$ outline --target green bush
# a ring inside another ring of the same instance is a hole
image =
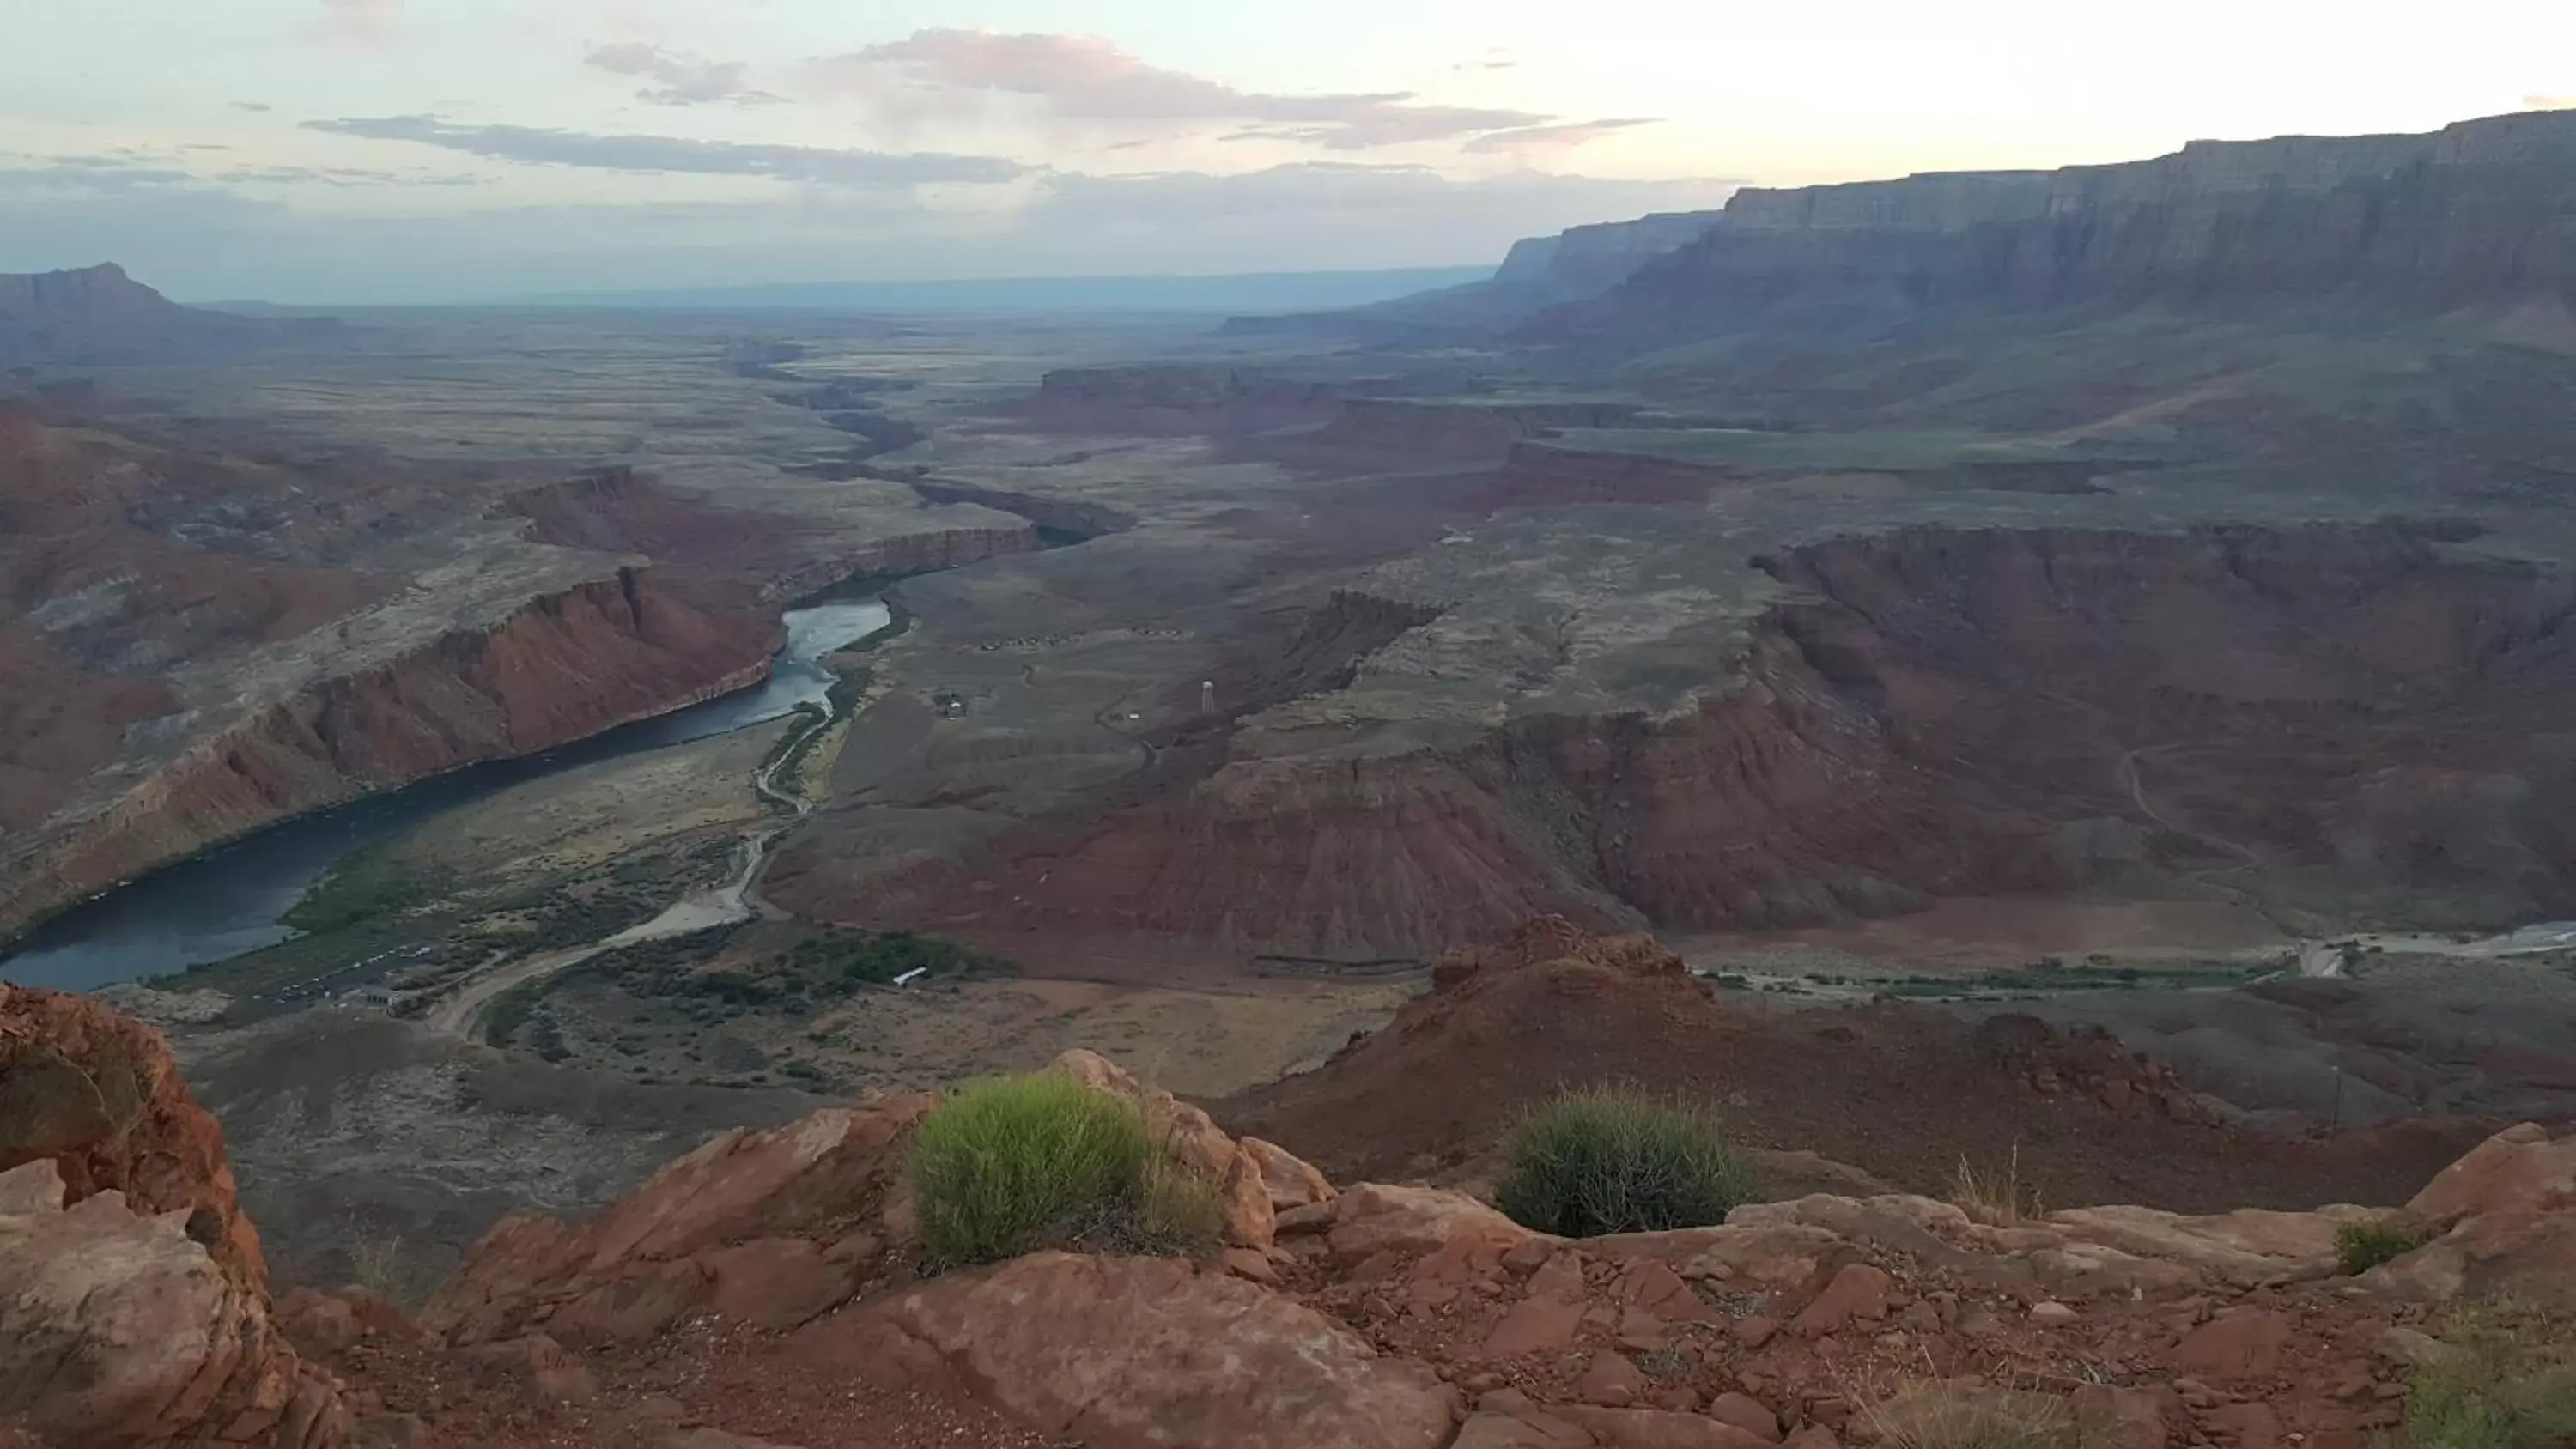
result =
[[[2335,1243],[2339,1265],[2345,1275],[2358,1275],[2413,1251],[2428,1242],[2428,1235],[2419,1229],[2385,1221],[2346,1221],[2336,1228]]]
[[[1601,1089],[1566,1094],[1524,1117],[1510,1137],[1507,1168],[1496,1190],[1497,1206],[1525,1227],[1571,1237],[1713,1225],[1755,1194],[1757,1183],[1749,1165],[1728,1146],[1712,1113],[1686,1105],[1661,1103],[1621,1091]]]
[[[1222,1228],[1223,1210],[1215,1184],[1172,1163],[1135,1104],[1052,1074],[1042,1073],[978,1085],[955,1094],[922,1120],[907,1167],[924,1239],[936,1259],[952,1265],[992,1262],[1049,1247],[1179,1255],[1213,1246]]]
[[[2553,1341],[2537,1323],[2523,1321],[2507,1310],[2490,1307],[2457,1315],[2441,1335],[2445,1353],[2414,1371],[2410,1383],[2406,1424],[2411,1449],[2560,1449],[2576,1440],[2576,1357],[2565,1343]]]

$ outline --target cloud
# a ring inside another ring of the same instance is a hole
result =
[[[417,115],[307,121],[305,129],[364,139],[412,142],[513,163],[566,166],[636,173],[678,173],[746,176],[785,181],[860,186],[900,186],[935,183],[999,183],[1030,174],[1031,168],[1006,158],[928,153],[894,153],[775,144],[748,144],[651,135],[607,135],[502,125],[460,126]]]
[[[1515,55],[1506,48],[1493,47],[1454,64],[1452,70],[1458,72],[1498,71],[1516,68],[1519,63]]]
[[[268,113],[273,111],[274,107],[268,103],[238,101],[231,103],[232,109],[253,113]]]
[[[380,38],[389,32],[404,10],[404,0],[322,0],[326,26],[330,32],[349,38],[370,39]]]
[[[1526,157],[1561,154],[1618,131],[1657,123],[1658,117],[1629,117],[1544,125],[1487,133],[1468,142],[1463,149],[1474,153],[1505,154]]]
[[[35,188],[87,192],[129,192],[144,189],[193,185],[200,180],[195,174],[155,160],[133,156],[102,154],[94,155],[0,157],[0,180],[12,189]]]
[[[2536,94],[2526,95],[2523,99],[2525,109],[2535,111],[2576,110],[2576,94]]]
[[[1059,34],[1009,34],[951,29],[931,29],[817,63],[829,86],[904,117],[923,117],[971,111],[997,95],[1030,97],[1065,119],[1151,125],[1172,131],[1235,125],[1231,139],[1282,139],[1351,151],[1544,124],[1551,117],[1523,111],[1419,104],[1407,91],[1300,96],[1248,92],[1199,76],[1153,66],[1103,39]]]
[[[715,103],[752,104],[775,102],[779,98],[747,85],[748,66],[742,62],[714,62],[687,57],[644,42],[597,46],[585,59],[585,65],[617,75],[648,78],[653,84],[637,92],[639,98],[655,104],[680,106]]]
[[[228,184],[278,185],[325,185],[337,187],[374,186],[423,186],[446,187],[490,185],[488,178],[463,173],[408,173],[356,168],[273,165],[256,167],[239,167],[215,174],[211,179]]]

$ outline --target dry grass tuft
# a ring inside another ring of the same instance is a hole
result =
[[[2065,1399],[2052,1395],[1984,1387],[1968,1388],[1942,1380],[1916,1384],[1865,1409],[1865,1420],[1876,1442],[1888,1449],[2080,1449],[2082,1436]]]
[[[1978,1224],[2001,1228],[2015,1227],[2045,1214],[2037,1188],[2022,1181],[2019,1145],[2016,1141],[2003,1172],[1980,1174],[1965,1156],[1960,1159],[1949,1200]]]

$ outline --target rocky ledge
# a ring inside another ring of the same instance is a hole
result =
[[[67,1172],[41,1153],[0,1179],[0,1284],[13,1348],[0,1363],[0,1424],[47,1444],[336,1443],[344,1401],[377,1442],[456,1446],[637,1445],[658,1449],[972,1444],[1233,1449],[1750,1449],[1904,1441],[1899,1417],[1927,1403],[2006,1402],[2112,1446],[2362,1446],[2402,1418],[2411,1365],[2446,1350],[2432,1335],[2454,1303],[2507,1294],[2543,1316],[2576,1312],[2576,1138],[2518,1126],[2477,1148],[2394,1214],[2358,1208],[2190,1216],[2113,1206],[1994,1223],[1929,1198],[1816,1196],[1739,1208],[1722,1227],[1573,1241],[1528,1231],[1462,1192],[1393,1184],[1334,1185],[1281,1147],[1244,1137],[1084,1051],[1054,1069],[1138,1102],[1174,1155],[1225,1182],[1224,1246],[1203,1261],[1043,1253],[976,1270],[928,1275],[898,1164],[929,1097],[888,1097],[709,1142],[585,1224],[518,1218],[497,1226],[415,1321],[359,1290],[292,1297],[285,1331],[343,1375],[345,1390],[276,1343],[257,1284],[188,1234],[182,1213],[149,1216],[109,1189],[62,1208]],[[2423,1236],[2423,1245],[2357,1277],[2338,1271],[2337,1230],[2383,1216]],[[13,993],[5,1017],[18,1044],[67,1021],[122,1042],[149,1036],[39,993]],[[108,1310],[151,1290],[152,1318]]]

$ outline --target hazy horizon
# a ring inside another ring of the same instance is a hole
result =
[[[1939,13],[1869,0],[1764,15],[1672,14],[1647,0],[1605,0],[1576,12],[1522,0],[1389,6],[1319,0],[1292,13],[1200,13],[1133,0],[883,0],[860,15],[823,0],[231,0],[220,12],[171,0],[31,0],[0,66],[0,272],[117,262],[175,297],[353,305],[756,285],[1327,272],[1493,265],[1515,239],[1586,223],[1719,205],[1735,187],[2135,159],[2201,139],[2407,131],[2576,99],[2576,11],[2531,0],[2464,0],[2427,28],[2417,7],[2276,0],[2100,7],[2079,17],[2023,0],[1970,0]]]

